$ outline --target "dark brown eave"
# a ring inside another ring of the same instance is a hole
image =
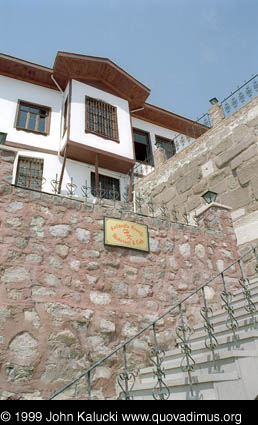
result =
[[[51,74],[53,74],[53,69],[49,68],[10,56],[4,54],[0,54],[0,75],[2,75],[20,80],[39,85],[56,90],[58,89],[51,78]]]
[[[88,56],[65,52],[58,52],[55,61],[53,69],[14,57],[4,54],[0,54],[0,74],[9,77],[46,87],[51,89],[58,90],[50,75],[53,74],[60,87],[64,90],[71,79],[75,79],[125,99],[129,102],[130,110],[145,108],[131,114],[132,116],[157,125],[189,136],[195,138],[206,132],[209,128],[204,125],[145,102],[150,93],[149,89],[110,60],[106,58]]]
[[[137,108],[143,106],[150,93],[150,89],[145,86],[114,63],[107,58],[95,57],[71,53],[65,52],[58,52],[54,64],[54,75],[58,81],[64,81],[63,89],[68,81],[74,79],[87,83],[91,82],[92,85],[103,85],[111,92],[129,101],[130,109]]]
[[[98,166],[101,168],[106,169],[124,174],[127,174],[134,165],[136,160],[131,159],[115,154],[104,151],[69,140],[63,149],[61,153],[62,157],[66,147],[66,157],[70,159],[89,164],[95,165],[96,161],[96,154],[98,157]]]
[[[145,102],[144,109],[140,110],[136,112],[132,113],[132,117],[134,117],[166,128],[191,137],[196,138],[208,131],[209,127],[192,120],[173,113],[159,107],[146,103]]]

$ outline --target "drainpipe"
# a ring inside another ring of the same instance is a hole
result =
[[[61,116],[60,125],[60,135],[58,151],[58,158],[60,158],[60,154],[62,138],[62,132],[63,120],[64,102],[64,92],[61,88],[60,86],[55,79],[53,75],[54,74],[51,74],[51,78],[60,92],[61,92],[62,96]]]

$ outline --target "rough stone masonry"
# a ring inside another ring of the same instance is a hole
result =
[[[209,189],[218,193],[218,201],[231,207],[233,223],[239,246],[244,247],[258,242],[258,105],[258,96],[250,102],[225,119],[223,111],[219,104],[214,105],[210,110],[213,126],[192,144],[168,160],[159,152],[161,148],[157,149],[155,156],[155,170],[136,185],[136,191],[146,195],[151,193],[154,201],[160,205],[163,200],[169,211],[175,209],[181,217],[185,210],[192,216],[202,205],[201,195]]]
[[[10,152],[0,151],[0,252],[1,256],[0,283],[0,399],[16,398],[31,399],[46,398],[74,378],[83,370],[107,354],[119,344],[132,336],[170,307],[220,271],[238,257],[236,241],[228,209],[214,207],[211,216],[204,214],[198,227],[184,225],[160,219],[138,215],[126,210],[126,205],[108,201],[103,205],[92,205],[62,197],[23,189],[11,186],[10,181],[14,156]],[[119,218],[149,225],[150,252],[137,252],[129,249],[105,246],[103,242],[103,216]],[[95,370],[92,379],[94,398],[105,399],[116,397],[114,382],[121,354],[117,354]],[[153,335],[149,331],[133,341],[128,348],[128,367],[139,367],[145,364],[153,342]],[[173,347],[178,315],[177,311],[159,322],[157,328],[158,341],[164,348]],[[200,300],[198,293],[186,305],[184,314],[190,324],[199,320]],[[62,394],[59,398],[87,398],[87,381],[83,378],[79,383]],[[216,306],[219,298],[220,282],[215,281],[207,293],[210,306]],[[238,285],[238,271],[235,267],[228,270],[226,277],[230,289]],[[204,225],[204,219],[210,223],[208,227]]]

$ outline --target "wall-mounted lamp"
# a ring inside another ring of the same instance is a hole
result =
[[[211,99],[208,101],[212,104],[210,105],[214,105],[218,103],[218,99],[215,97]]]
[[[217,195],[217,193],[216,192],[209,191],[205,192],[202,196],[202,198],[207,202],[205,203],[209,204],[216,201]]]
[[[0,132],[0,144],[4,144],[6,139],[7,134],[5,133]]]

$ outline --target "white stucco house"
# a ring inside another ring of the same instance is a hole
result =
[[[193,121],[150,104],[146,102],[151,90],[108,59],[58,51],[53,68],[49,68],[0,53],[0,148],[13,150],[17,152],[13,170],[13,184],[33,189],[67,194],[67,183],[74,183],[73,194],[79,197],[86,196],[82,191],[83,186],[88,188],[87,196],[92,199],[101,191],[103,197],[109,198],[116,192],[116,199],[122,199],[124,193],[132,190],[134,178],[138,178],[152,171],[155,164],[153,155],[157,145],[162,146],[168,158],[186,146],[207,129]],[[175,136],[179,134],[183,136],[175,142]]]

